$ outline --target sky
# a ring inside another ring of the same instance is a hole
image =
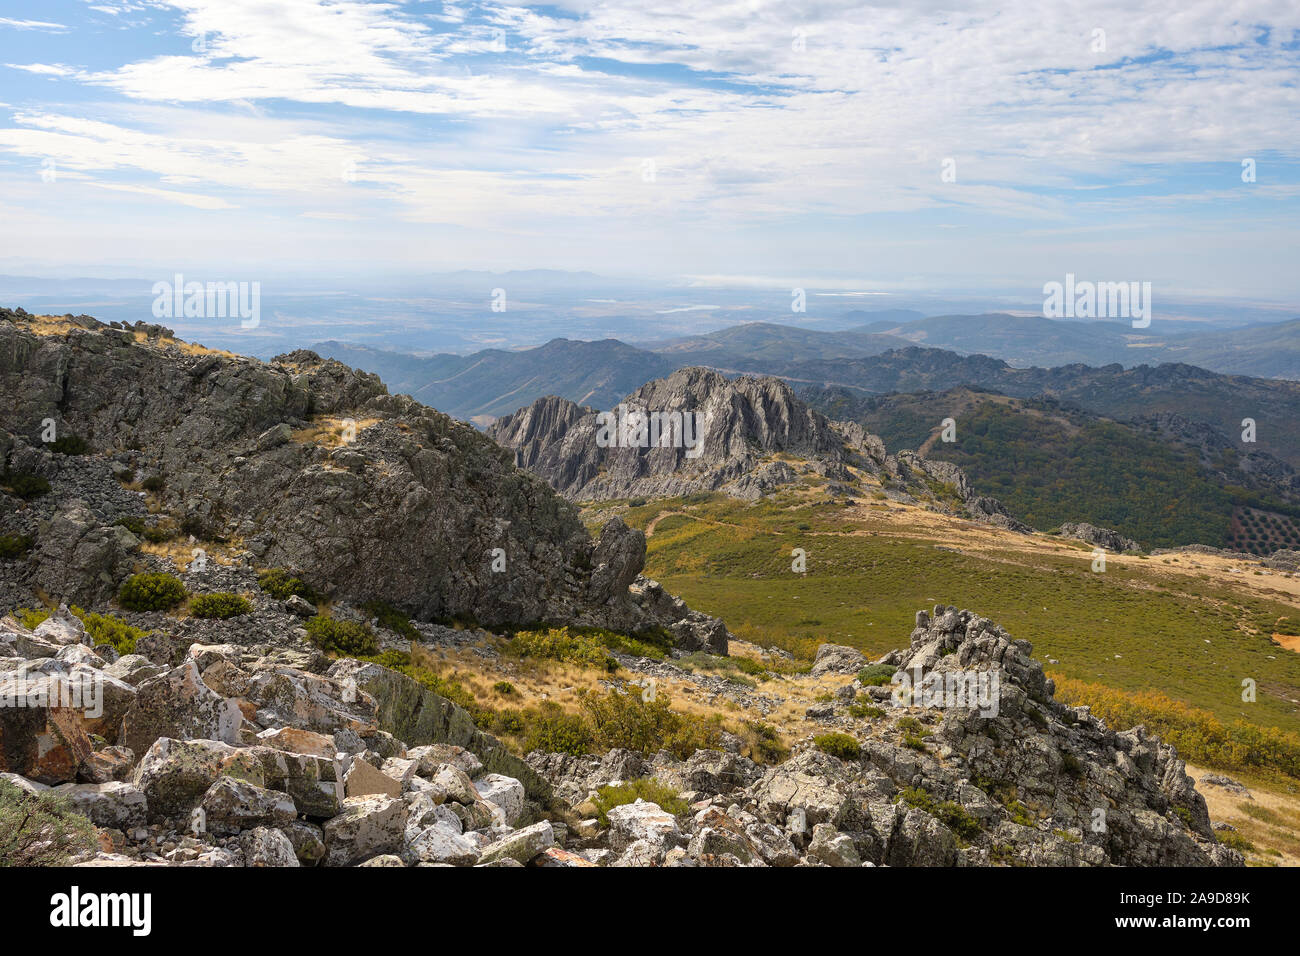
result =
[[[1152,281],[1161,292],[1285,301],[1300,300],[1300,5],[1290,0],[1115,0],[940,4],[675,0],[522,4],[314,0],[0,0],[0,272],[60,276],[198,272],[241,281],[278,273],[337,277],[464,270],[561,269],[754,285],[830,284],[859,289],[1036,289],[1071,272],[1094,281]]]

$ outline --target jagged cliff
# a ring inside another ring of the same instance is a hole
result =
[[[800,399],[788,385],[778,378],[747,376],[730,379],[708,368],[686,368],[640,387],[608,414],[553,396],[544,397],[488,426],[487,435],[515,453],[517,463],[543,478],[560,493],[578,502],[637,497],[669,497],[716,489],[749,501],[798,480],[797,464],[828,480],[831,493],[848,495],[861,490],[859,475],[876,476],[890,497],[909,501],[924,499],[945,510],[959,508],[973,518],[1023,532],[1031,529],[1011,517],[996,499],[974,495],[962,469],[947,462],[929,460],[909,451],[889,456],[882,440],[855,423],[831,422]],[[692,414],[695,428],[682,443],[626,440],[617,428],[633,414],[656,414]]]

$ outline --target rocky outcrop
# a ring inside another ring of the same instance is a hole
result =
[[[1116,552],[1137,551],[1142,550],[1139,543],[1111,530],[1097,527],[1086,523],[1065,523],[1060,526],[1059,533],[1063,536],[1077,539],[1095,545],[1108,551]]]
[[[44,736],[52,718],[35,705],[30,724],[6,720],[0,769],[22,792],[37,793],[49,784],[99,828],[101,849],[79,861],[93,866],[138,863],[222,866],[737,866],[1204,865],[1240,863],[1240,855],[1216,843],[1205,804],[1173,749],[1138,728],[1117,733],[1083,709],[1060,705],[1029,644],[976,614],[943,606],[919,614],[908,646],[877,661],[897,671],[892,686],[863,686],[855,675],[866,659],[850,648],[825,645],[817,657],[816,676],[844,679],[831,710],[855,706],[856,753],[798,743],[789,759],[767,766],[725,750],[698,750],[686,758],[622,750],[586,757],[536,751],[522,761],[474,724],[468,713],[411,678],[371,662],[343,658],[313,672],[290,662],[325,664],[293,648],[192,642],[178,665],[122,687],[128,699],[115,726],[95,725],[83,707],[62,707],[59,741]],[[582,809],[597,787],[644,777],[680,794],[685,811],[640,799],[609,809],[607,828],[558,811],[557,799]],[[108,664],[11,657],[3,675],[67,676],[77,668],[107,677]],[[8,647],[37,635],[7,619]],[[77,628],[56,619],[44,634],[75,640]],[[39,759],[53,741],[66,752],[59,761]],[[114,763],[121,768],[116,780],[95,779]],[[642,579],[635,588],[648,595],[656,586]],[[226,740],[183,735],[225,733]]]
[[[301,350],[265,363],[178,343],[160,326],[128,328],[82,317],[60,332],[39,334],[26,314],[0,309],[0,453],[3,470],[48,480],[52,492],[23,501],[0,490],[0,501],[14,513],[0,530],[34,538],[29,555],[0,567],[0,598],[17,605],[36,589],[69,603],[89,605],[108,599],[140,561],[139,540],[125,525],[167,522],[200,549],[206,541],[240,541],[250,564],[286,568],[337,600],[384,600],[421,619],[467,618],[489,625],[545,621],[629,628],[670,625],[671,621],[638,621],[626,590],[644,561],[644,540],[621,526],[592,541],[574,509],[474,429],[402,396],[391,396],[377,378]],[[43,440],[52,434],[86,441],[90,454],[61,454]]]
[[[785,383],[776,378],[744,376],[731,380],[708,368],[685,368],[641,386],[604,418],[596,411],[551,395],[497,421],[487,429],[490,437],[515,452],[517,463],[542,477],[564,496],[581,501],[634,497],[664,497],[722,489],[743,498],[753,498],[795,478],[792,468],[770,457],[779,454],[838,463],[859,458],[827,420],[800,401]]]
[[[823,477],[828,494],[846,496],[863,492],[862,475],[875,476],[888,497],[907,502],[925,501],[940,509],[1027,534],[1033,529],[1013,518],[996,499],[976,496],[960,467],[905,451],[890,457],[880,437],[867,433],[859,423],[831,422],[809,407],[780,378],[747,376],[730,379],[710,369],[686,368],[639,388],[610,412],[603,413],[551,395],[489,425],[486,433],[515,454],[517,464],[540,476],[564,496],[577,501],[670,497],[720,489],[732,497],[752,501],[799,482],[802,475]],[[655,415],[692,416],[694,431],[679,432],[660,427],[659,433],[671,436],[656,443],[648,424]]]
[[[586,840],[578,852],[611,865],[723,866],[875,866],[1083,865],[1174,866],[1240,865],[1241,854],[1217,844],[1204,801],[1173,749],[1138,728],[1117,733],[1082,708],[1061,705],[1028,643],[973,613],[943,606],[919,614],[908,646],[877,661],[897,670],[890,686],[845,685],[847,702],[864,701],[873,715],[848,720],[839,726],[856,731],[859,754],[833,756],[805,743],[783,762],[766,768],[733,754],[699,751],[686,761],[613,752],[601,760],[534,754],[528,759],[564,799],[580,806],[604,783],[648,776],[681,791],[691,813],[676,819],[654,804],[635,804],[610,813],[610,829]],[[863,662],[833,646],[817,656],[821,675],[852,672]]]

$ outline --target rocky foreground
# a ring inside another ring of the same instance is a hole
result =
[[[834,706],[880,707],[856,754],[834,756],[806,743],[774,767],[725,751],[698,750],[688,759],[618,750],[595,758],[533,751],[523,761],[473,725],[468,713],[410,678],[370,662],[329,658],[289,636],[270,644],[151,642],[144,653],[118,657],[110,646],[93,647],[76,617],[60,612],[29,631],[9,617],[0,622],[0,699],[58,702],[58,685],[99,683],[103,712],[53,705],[0,708],[0,777],[32,794],[50,787],[96,824],[100,848],[77,861],[82,865],[310,866],[704,866],[1235,865],[1242,856],[1215,841],[1205,805],[1172,748],[1136,729],[1116,734],[1083,709],[1059,704],[1029,645],[970,612],[941,607],[920,614],[909,647],[877,662],[919,675],[982,671],[999,687],[995,717],[974,707],[894,706],[890,686],[867,686],[847,675]],[[680,794],[679,813],[640,799],[608,810],[606,826],[588,816],[596,788],[645,776]],[[855,673],[864,662],[849,649],[826,646],[817,666],[823,674]]]

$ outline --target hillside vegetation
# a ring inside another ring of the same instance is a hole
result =
[[[818,408],[828,415],[846,414],[881,436],[890,450],[925,447],[927,456],[961,465],[977,492],[999,498],[1015,516],[1036,528],[1050,530],[1065,522],[1084,521],[1120,531],[1148,548],[1193,544],[1260,549],[1300,546],[1300,533],[1293,537],[1291,516],[1300,509],[1271,495],[1234,485],[1204,466],[1195,450],[1161,436],[1153,428],[1113,421],[1049,399],[1023,400],[957,390],[952,392],[886,396],[851,402],[823,402]],[[934,440],[947,416],[956,421],[956,441]],[[1215,464],[1227,471],[1236,464],[1228,456]],[[1245,507],[1262,510],[1258,518]]]
[[[1250,587],[1202,569],[1199,556],[1111,557],[1103,574],[1091,571],[1091,548],[1049,538],[1002,534],[917,509],[874,503],[845,506],[787,495],[750,506],[713,495],[651,503],[626,511],[629,523],[650,528],[646,572],[699,609],[723,617],[738,636],[763,646],[778,646],[808,660],[823,641],[854,646],[871,656],[888,652],[911,627],[916,608],[938,603],[980,607],[983,613],[1034,644],[1036,654],[1063,676],[1128,692],[1154,691],[1210,713],[1227,724],[1241,719],[1257,726],[1300,732],[1300,656],[1274,645],[1270,634],[1300,634],[1300,612],[1294,592],[1267,586],[1282,575],[1252,568]],[[806,551],[807,573],[791,571],[793,548]],[[1242,680],[1256,681],[1257,702],[1242,702]]]

